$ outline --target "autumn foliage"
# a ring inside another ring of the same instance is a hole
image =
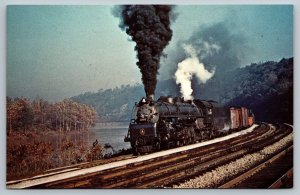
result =
[[[15,131],[21,131],[32,130],[39,131],[43,130],[66,131],[81,131],[89,129],[90,127],[94,125],[97,118],[97,113],[94,109],[89,106],[82,104],[66,99],[60,102],[50,103],[42,99],[38,99],[31,101],[25,98],[16,98],[13,100],[7,96],[7,125],[8,133]]]
[[[38,174],[50,169],[99,159],[103,157],[102,153],[103,147],[99,144],[90,147],[84,144],[83,139],[80,139],[80,134],[85,133],[95,124],[97,117],[96,111],[91,107],[67,99],[60,102],[52,103],[39,99],[31,101],[25,98],[18,98],[12,99],[7,96],[7,180],[18,179]],[[78,136],[75,140],[69,135]]]

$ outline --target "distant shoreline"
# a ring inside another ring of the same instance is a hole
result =
[[[94,127],[91,129],[103,129],[107,128],[111,129],[124,128],[128,128],[129,124],[129,122],[98,122],[100,123],[96,123]]]

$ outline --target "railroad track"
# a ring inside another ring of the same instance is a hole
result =
[[[251,135],[243,137],[239,137],[235,139],[230,140],[223,142],[220,146],[220,143],[215,146],[214,145],[208,146],[208,150],[203,150],[201,153],[196,151],[194,156],[190,156],[190,158],[187,162],[193,161],[189,166],[185,166],[181,169],[178,168],[176,164],[168,165],[171,166],[167,169],[174,167],[173,173],[165,173],[159,177],[151,179],[149,182],[145,182],[150,179],[147,176],[142,185],[136,186],[128,186],[135,188],[142,188],[165,187],[170,187],[174,184],[179,183],[184,180],[195,176],[228,162],[241,156],[247,153],[247,147],[251,146],[254,140],[267,136],[270,132],[268,128],[263,128]],[[163,175],[169,175],[170,175],[166,177]],[[180,165],[182,166],[182,162]]]
[[[54,173],[54,174],[58,172],[63,172],[67,170],[76,170],[88,168],[97,166],[102,165],[119,161],[135,158],[132,154],[126,154],[128,155],[123,155],[106,159],[102,159],[93,161],[91,162],[86,162],[73,165],[61,167],[50,169],[43,172],[45,174],[50,174]]]
[[[244,144],[243,149],[247,148],[246,151],[248,151],[242,154],[244,155],[238,155],[237,158],[232,158],[231,162],[232,161],[233,161],[242,157],[247,154],[255,152],[260,150],[265,147],[270,145],[278,141],[287,135],[291,132],[291,130],[287,131],[278,131],[281,128],[278,128],[278,129],[270,134],[271,136],[264,135],[264,138],[261,138],[257,137],[257,141],[258,140],[256,143],[252,141],[248,144]],[[187,180],[182,180],[174,184],[172,182],[167,186],[172,187],[176,186],[182,188],[189,188],[192,186],[194,186],[194,184],[183,185],[182,187],[178,186],[181,183],[183,183]],[[193,180],[193,178],[197,178],[198,176],[210,171],[215,168],[220,167],[230,161],[226,161],[228,162],[222,163],[221,162],[219,166],[215,166],[210,169],[207,169],[199,174],[196,175],[196,177],[189,177],[188,180]],[[216,188],[218,187],[213,185],[208,188]],[[225,155],[224,158],[227,158]],[[198,181],[195,182],[199,182],[199,179]],[[231,152],[230,156],[232,154]],[[224,157],[219,157],[222,158]]]
[[[275,142],[287,135],[291,131],[282,131],[279,126],[276,127],[263,124],[255,129],[253,132],[223,141],[200,147],[169,154],[155,158],[151,158],[146,160],[135,162],[120,166],[91,173],[79,175],[55,181],[45,182],[41,184],[33,185],[26,185],[31,188],[155,188],[168,186],[183,181],[188,178],[193,177],[223,164],[229,162],[246,154],[250,151],[255,151],[261,149],[267,145]],[[13,186],[18,183],[11,182],[7,185]],[[30,182],[28,179],[24,182]],[[275,139],[270,139],[271,137]]]
[[[293,160],[293,146],[289,146],[289,147],[285,149],[276,155],[264,162],[233,179],[218,188],[260,188],[264,189],[269,188],[279,188],[285,184],[282,181],[287,177],[281,177],[284,175],[290,175],[289,178],[292,174]],[[280,183],[278,186],[277,178],[280,178]]]
[[[259,163],[247,171],[220,186],[219,188],[259,188],[263,189],[270,188],[291,188],[293,185],[293,144],[292,142],[285,147],[280,150],[280,151],[275,154],[270,156],[267,160]]]

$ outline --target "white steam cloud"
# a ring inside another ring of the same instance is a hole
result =
[[[183,47],[188,57],[184,60],[179,63],[178,64],[178,68],[176,72],[175,73],[176,83],[181,85],[180,86],[180,91],[185,100],[192,100],[193,98],[192,94],[193,90],[191,86],[191,80],[193,75],[194,75],[198,78],[200,82],[204,83],[208,80],[213,76],[215,71],[210,72],[206,70],[204,64],[200,62],[197,56],[196,50],[194,49],[192,45],[184,44],[183,43]]]

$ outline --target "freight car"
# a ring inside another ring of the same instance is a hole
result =
[[[134,153],[136,154],[147,153],[163,149],[185,145],[194,143],[201,140],[210,139],[219,135],[222,130],[235,129],[239,129],[254,124],[254,116],[249,120],[249,110],[245,108],[226,108],[216,102],[211,100],[207,101],[198,99],[185,101],[179,97],[166,97],[162,96],[156,102],[151,98],[142,98],[141,101],[134,106],[133,112],[127,135],[124,140],[126,142],[130,142]]]
[[[254,115],[251,110],[248,110],[248,109],[244,107],[238,108],[231,107],[230,110],[231,128],[232,129],[240,129],[246,127],[252,126],[254,123]]]

